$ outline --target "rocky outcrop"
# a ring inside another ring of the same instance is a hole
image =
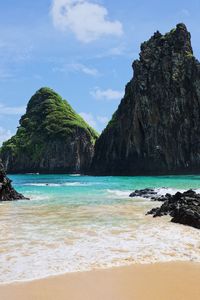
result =
[[[33,95],[28,104],[26,112],[20,119],[20,125],[15,136],[3,144],[0,155],[8,173],[84,173],[90,166],[94,151],[94,144],[98,136],[96,132],[74,111],[67,101],[63,100],[59,95],[49,88],[42,88]]]
[[[150,199],[154,198],[155,195],[156,197],[157,193],[154,189],[148,188],[144,188],[146,189],[136,190],[129,195],[129,197],[137,197],[148,198],[152,198]]]
[[[2,162],[0,160],[0,202],[3,201],[9,201],[16,200],[29,199],[25,198],[22,194],[20,194],[12,187],[11,182],[11,181],[6,175]]]
[[[144,198],[150,199],[156,201],[164,201],[168,199],[168,196],[172,196],[168,193],[164,194],[163,193],[165,189],[167,190],[167,188],[165,188],[164,187],[160,189],[145,188],[145,189],[136,190],[129,195],[129,197]],[[161,191],[162,189],[162,193]]]
[[[196,192],[192,190],[189,190],[183,193],[178,192],[174,195],[173,196],[169,194],[165,195],[165,199],[163,205],[162,203],[161,207],[155,208],[148,212],[148,214],[152,214],[155,217],[167,215],[169,215],[172,217],[171,221],[175,223],[184,224],[182,225],[187,225],[200,229],[200,194],[196,194]],[[163,198],[160,200],[163,201]]]
[[[157,32],[146,42],[141,45],[140,59],[134,61],[133,65],[134,75],[133,79],[127,84],[125,91],[125,95],[120,104],[112,119],[97,141],[95,148],[95,153],[91,169],[91,173],[97,175],[146,175],[195,173],[200,171],[200,64],[193,55],[190,38],[190,34],[184,24],[178,24],[175,29],[164,35]]]

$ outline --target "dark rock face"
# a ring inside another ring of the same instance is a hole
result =
[[[26,114],[21,117],[19,126],[16,135],[3,144],[0,155],[8,173],[13,173],[82,173],[89,169],[94,151],[94,144],[98,135],[72,108],[67,101],[63,100],[59,95],[49,88],[42,88],[33,95],[28,104]]]
[[[20,194],[12,187],[11,182],[11,181],[6,175],[2,162],[0,160],[0,202],[3,201],[9,201],[16,200],[29,199],[25,198],[22,194]]]
[[[146,42],[141,45],[140,59],[133,62],[134,77],[127,85],[125,91],[125,95],[120,104],[112,119],[96,143],[94,157],[91,169],[91,173],[97,175],[147,175],[170,174],[195,173],[200,171],[200,64],[193,55],[190,39],[190,34],[184,24],[178,24],[176,28],[164,35],[157,32]]]
[[[170,215],[172,218],[172,222],[191,226],[200,229],[200,194],[196,194],[193,190],[189,190],[183,193],[178,192],[174,195],[167,194],[165,197],[166,199],[163,204],[159,207],[158,208],[154,208],[146,214],[151,214],[155,217],[167,215]]]

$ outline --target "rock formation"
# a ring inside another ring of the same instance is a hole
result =
[[[14,200],[27,199],[21,194],[20,194],[17,192],[15,190],[12,186],[11,183],[11,181],[6,175],[2,162],[0,160],[0,202],[3,201],[10,201]]]
[[[162,207],[154,208],[146,214],[151,214],[155,217],[163,216],[165,215],[169,215],[172,217],[171,221],[175,223],[184,224],[182,225],[187,225],[200,229],[200,194],[198,194],[194,191],[193,190],[189,190],[183,193],[178,192],[174,195],[166,194],[165,197],[161,197],[156,199],[156,200],[165,202],[160,206]]]
[[[157,200],[158,197],[159,199],[159,196],[157,192],[153,189],[149,188],[144,188],[146,189],[136,190],[129,195],[129,197],[136,197],[149,198],[153,200],[155,196]]]
[[[101,135],[96,144],[94,157],[91,169],[91,173],[97,175],[146,175],[194,173],[200,172],[200,63],[195,59],[191,45],[191,36],[184,24],[178,24],[175,29],[164,35],[157,32],[146,42],[141,45],[141,51],[139,60],[135,60],[133,64],[134,75],[132,80],[127,85],[125,91],[125,95],[108,125]]]
[[[6,169],[10,173],[31,173],[35,172],[46,173],[81,173],[88,170],[93,156],[94,148],[94,144],[98,135],[72,108],[67,101],[63,100],[59,95],[49,88],[42,88],[33,95],[28,104],[26,112],[20,119],[20,125],[15,136],[3,144],[1,151],[1,157]]]

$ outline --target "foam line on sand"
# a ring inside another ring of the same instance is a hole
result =
[[[102,270],[69,274],[23,283],[18,283],[7,285],[0,285],[0,300],[6,300],[64,300],[68,299],[73,300],[147,300],[199,300],[200,294],[200,287],[199,283],[200,277],[200,264],[196,263],[157,263],[159,264],[139,265],[135,265],[124,267]]]

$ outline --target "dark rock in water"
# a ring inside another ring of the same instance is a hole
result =
[[[182,225],[187,225],[200,229],[200,210],[197,211],[196,207],[195,207],[188,209],[184,207],[181,208],[174,211],[173,217],[171,221],[175,223],[184,224]]]
[[[28,104],[26,112],[21,118],[19,127],[15,136],[3,144],[0,155],[8,173],[82,173],[89,169],[94,151],[94,144],[98,135],[72,108],[67,101],[63,100],[59,95],[49,88],[42,88],[33,95]]]
[[[166,199],[163,204],[159,207],[158,208],[154,208],[146,214],[151,214],[155,217],[167,215],[171,215],[172,219],[171,221],[177,223],[185,225],[187,225],[200,229],[200,194],[198,194],[194,191],[193,190],[189,190],[183,193],[178,192],[174,195],[170,195],[168,194],[166,195]]]
[[[200,229],[200,194],[198,194],[193,190],[189,190],[182,193],[178,192],[174,195],[167,193],[164,195],[159,195],[158,191],[154,189],[146,188],[147,189],[136,190],[130,194],[130,197],[137,197],[148,198],[151,200],[164,202],[160,207],[154,208],[146,214],[151,214],[155,217],[159,217],[169,215],[172,217],[172,222],[191,226]]]
[[[146,188],[147,189],[136,190],[129,195],[131,197],[138,197],[149,198],[153,198],[151,197],[157,194],[157,193],[154,189]]]
[[[124,97],[121,102],[116,112],[96,143],[94,156],[90,173],[96,175],[131,175],[172,174],[195,173],[200,171],[200,63],[195,59],[191,45],[191,36],[184,24],[178,24],[175,29],[164,35],[157,32],[146,42],[141,45],[140,59],[133,62],[134,75],[133,79],[127,84]]]
[[[167,200],[169,194],[163,195],[159,195],[157,190],[149,188],[144,188],[146,189],[136,190],[129,195],[129,197],[135,197],[150,198],[151,200],[158,201],[163,201]]]
[[[9,201],[16,200],[29,199],[25,198],[22,194],[20,194],[12,187],[11,182],[11,181],[6,175],[2,162],[0,160],[0,202],[3,201]]]

